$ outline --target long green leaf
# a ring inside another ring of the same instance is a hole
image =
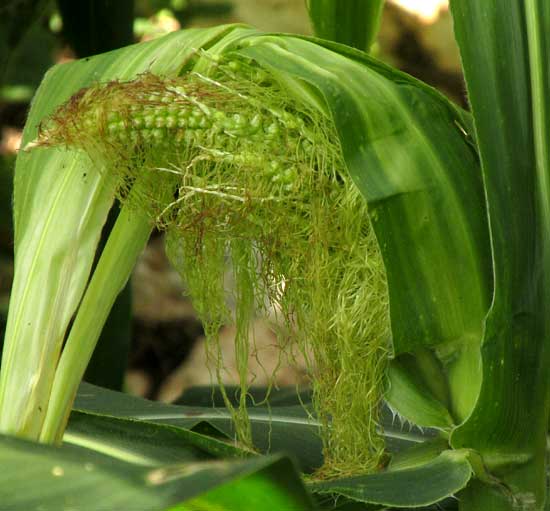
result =
[[[452,495],[464,488],[472,476],[472,469],[467,458],[467,453],[460,451],[444,451],[434,460],[422,465],[412,468],[338,480],[333,482],[311,483],[310,488],[316,492],[343,495],[356,501],[408,508],[425,506],[436,503],[443,499]]]
[[[144,465],[153,466],[190,461],[198,461],[216,458],[227,458],[250,457],[251,452],[235,446],[225,438],[218,439],[184,428],[129,418],[120,418],[84,412],[73,411],[63,439],[64,444],[80,446],[122,460]]]
[[[201,432],[203,424],[207,423],[230,439],[234,438],[235,433],[231,415],[225,407],[172,405],[151,401],[84,383],[80,387],[74,405],[75,411],[69,423],[69,433],[74,427],[74,423],[80,412],[90,414],[130,419],[163,424]],[[255,447],[264,453],[285,452],[291,454],[297,461],[302,471],[310,472],[322,464],[322,445],[319,436],[319,424],[303,406],[273,406],[269,408],[262,406],[249,409],[253,438]],[[390,453],[396,453],[418,445],[425,441],[432,439],[435,433],[430,430],[415,430],[408,425],[402,425],[389,410],[384,410],[381,419],[381,427],[386,440],[386,447]],[[212,448],[216,448],[217,442],[214,438]]]
[[[84,412],[140,420],[200,431],[205,423],[211,426],[231,440],[235,439],[235,431],[231,414],[225,407],[168,405],[131,396],[84,383],[80,387],[74,404],[75,410]],[[322,465],[322,446],[319,434],[319,424],[309,416],[307,411],[302,406],[268,407],[251,408],[250,415],[254,445],[262,452],[285,452],[294,456],[302,471],[309,472]]]
[[[342,43],[356,48],[360,50],[368,51],[375,40],[378,32],[385,0],[308,0],[307,5],[315,33],[318,37]]]
[[[188,502],[182,509],[231,509],[236,499],[240,502],[239,509],[250,511],[257,510],[257,495],[262,494],[267,501],[272,501],[274,510],[300,509],[306,511],[312,508],[307,495],[288,459],[280,457],[257,457],[244,461],[198,461],[188,454],[187,459],[174,463],[159,465],[114,448],[110,455],[74,445],[65,445],[59,448],[37,444],[11,437],[0,436],[0,463],[9,469],[0,473],[0,499],[2,508],[12,511],[35,509],[50,511],[69,508],[84,511],[103,511],[165,509]],[[185,449],[178,447],[180,453]],[[166,450],[166,444],[161,449]]]
[[[225,408],[178,406],[149,401],[84,383],[80,388],[75,404],[78,411],[73,412],[64,442],[94,449],[119,459],[126,457],[144,463],[144,459],[153,464],[206,455],[237,455],[238,450],[218,440],[186,431],[187,427],[195,430],[202,422],[208,422],[233,437],[234,433],[231,416]],[[382,478],[366,476],[355,479],[342,479],[328,483],[315,483],[310,487],[315,493],[345,496],[364,502],[397,505],[406,502],[406,507],[415,507],[439,501],[462,489],[471,475],[471,468],[465,456],[446,453],[442,459],[437,457],[447,444],[442,438],[429,441],[431,434],[412,431],[410,426],[397,426],[391,415],[383,414],[382,423],[390,452],[397,452],[393,470],[403,472],[396,476],[385,473]],[[274,406],[269,410],[264,407],[251,408],[250,413],[254,440],[261,452],[284,452],[292,454],[300,463],[302,470],[309,471],[320,466],[321,446],[317,433],[318,426],[302,407]],[[154,446],[146,442],[152,431],[156,431]],[[165,443],[169,445],[181,445],[173,450],[162,448]],[[400,497],[395,497],[395,485],[399,487]]]
[[[479,400],[471,417],[452,437],[453,446],[471,446],[481,453],[489,469],[511,489],[511,496],[487,489],[483,492],[465,494],[465,509],[503,510],[521,506],[525,509],[542,509],[545,501],[545,451],[549,398],[550,280],[550,117],[550,86],[548,72],[550,53],[550,4],[544,0],[456,0],[451,3],[476,129],[487,193],[493,254],[495,289],[492,306],[486,321],[482,350],[483,364],[483,383]]]

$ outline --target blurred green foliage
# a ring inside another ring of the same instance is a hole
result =
[[[165,34],[168,28],[175,23],[181,28],[187,27],[195,17],[220,17],[229,15],[234,7],[230,1],[211,1],[207,2],[199,0],[136,0],[135,16],[134,23],[134,35],[138,38],[146,38],[151,39]]]
[[[53,51],[56,45],[55,37],[49,29],[47,22],[48,16],[53,12],[51,0],[5,0],[0,9],[0,101],[29,101],[47,69],[53,64]]]

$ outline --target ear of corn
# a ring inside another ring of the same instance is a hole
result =
[[[375,431],[390,337],[388,307],[391,314],[391,347],[396,355],[424,346],[440,348],[447,374],[454,374],[467,346],[477,351],[490,287],[486,265],[487,245],[483,195],[471,140],[465,133],[469,118],[430,89],[359,54],[335,45],[330,49],[300,38],[256,35],[245,29],[226,30],[224,38],[219,33],[208,54],[195,53],[194,74],[178,77],[174,71],[129,75],[130,80],[104,81],[79,92],[45,123],[28,158],[57,154],[59,145],[86,151],[98,183],[127,202],[125,207],[145,213],[144,230],[154,222],[167,230],[169,255],[187,280],[214,347],[219,323],[231,318],[239,324],[236,346],[242,383],[240,409],[233,410],[241,440],[251,442],[244,401],[249,378],[246,363],[250,348],[246,323],[255,310],[265,307],[258,298],[267,294],[309,358],[316,405],[324,426],[326,476],[374,469],[383,447]],[[227,247],[236,277],[237,311],[232,318],[226,305],[222,281]],[[480,380],[475,368],[460,413],[467,416],[476,397]],[[77,371],[69,376],[55,375],[75,389],[80,377]],[[120,265],[122,277],[129,274],[134,250]],[[448,271],[459,259],[465,269],[464,276]],[[5,375],[3,407],[15,406],[6,400],[9,378]],[[102,59],[86,64],[90,77]],[[61,406],[52,419],[62,429]],[[449,408],[457,407],[451,382]],[[71,337],[83,343],[85,334],[71,331]],[[54,426],[44,439],[60,438]],[[91,308],[78,310],[78,315],[92,315]],[[215,371],[222,372],[223,361],[215,361]],[[399,412],[400,394],[391,405]],[[77,356],[78,345],[64,351]],[[94,275],[92,282],[106,281],[104,276]],[[59,364],[68,375],[72,364]],[[6,414],[6,427],[15,429]],[[107,261],[103,268],[117,267]],[[114,286],[105,293],[117,294]],[[28,199],[18,207],[29,207]]]
[[[240,442],[253,446],[245,404],[248,386],[252,380],[247,363],[255,348],[248,327],[254,313],[267,313],[265,302],[281,317],[287,334],[279,336],[282,350],[293,350],[287,336],[297,338],[299,348],[309,360],[316,409],[323,424],[325,447],[325,475],[372,471],[377,465],[384,446],[376,428],[389,342],[389,327],[385,273],[365,202],[345,170],[331,122],[313,110],[301,107],[272,81],[265,87],[268,76],[256,67],[233,61],[221,64],[213,79],[195,75],[166,80],[147,74],[127,83],[108,83],[80,91],[45,123],[35,146],[63,145],[83,149],[95,160],[102,161],[110,177],[115,179],[120,199],[128,201],[128,207],[149,212],[150,219],[167,232],[168,255],[185,280],[205,328],[216,375],[221,386],[224,368],[218,337],[220,328],[229,321],[236,324],[235,354],[241,382],[240,407],[235,411],[224,393],[227,406],[232,410]],[[230,254],[230,265],[235,277],[235,315],[228,309],[225,285],[226,253]],[[175,199],[164,203],[158,198],[175,195]]]

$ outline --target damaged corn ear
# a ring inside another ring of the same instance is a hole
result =
[[[384,448],[377,424],[389,346],[389,307],[385,270],[363,198],[346,171],[335,130],[330,119],[292,99],[289,93],[251,63],[232,62],[218,65],[210,77],[192,74],[177,78],[161,78],[148,73],[132,81],[95,85],[76,94],[45,123],[34,146],[62,145],[82,149],[113,178],[119,197],[148,212],[157,226],[165,230],[168,257],[182,275],[205,329],[210,359],[241,442],[252,446],[251,428],[246,409],[246,395],[254,375],[249,374],[248,360],[255,348],[248,324],[255,315],[275,314],[284,328],[278,328],[281,350],[292,360],[296,348],[305,356],[314,395],[314,406],[320,420],[325,462],[318,475],[329,477],[372,471],[377,467]],[[234,407],[222,384],[225,368],[219,341],[219,329],[230,321],[236,324],[235,357],[240,380],[239,406]],[[230,291],[224,287],[226,270],[231,269],[235,282]]]

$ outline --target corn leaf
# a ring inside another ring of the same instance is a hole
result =
[[[97,413],[81,412],[74,410],[71,415],[70,422],[63,438],[64,444],[79,446],[123,460],[135,460],[140,463],[152,466],[189,461],[202,461],[217,458],[240,458],[252,456],[250,452],[228,443],[225,437],[215,438],[185,428],[124,417],[114,417]],[[155,441],[151,442],[153,436]]]
[[[199,432],[204,431],[205,423],[211,427],[210,432],[220,433],[226,438],[234,439],[235,431],[231,415],[223,404],[219,407],[212,406],[210,393],[204,406],[174,405],[151,401],[102,388],[82,382],[77,395],[69,424],[67,440],[75,430],[84,427],[88,428],[93,426],[82,426],[83,416],[98,416],[156,423]],[[319,436],[319,424],[304,405],[292,406],[276,406],[274,403],[271,407],[259,406],[249,409],[254,446],[262,453],[291,453],[303,472],[311,472],[322,465],[322,445]],[[391,453],[404,452],[434,438],[436,432],[426,429],[422,431],[400,423],[386,408],[381,416],[381,428],[385,438],[387,450]],[[210,449],[218,449],[218,442],[214,439]]]
[[[310,17],[316,36],[348,45],[367,52],[375,40],[379,29],[384,0],[347,0],[343,2],[339,0],[308,0],[308,8]]]
[[[230,439],[235,435],[231,416],[226,408],[169,405],[146,400],[83,383],[79,391],[64,440],[68,444],[88,448],[118,458],[147,460],[150,465],[173,463],[194,457],[202,459],[208,456],[236,456],[240,451],[215,438],[195,433],[205,422],[226,433]],[[376,475],[311,484],[312,491],[320,496],[325,494],[350,498],[357,501],[409,507],[417,507],[440,501],[463,488],[471,476],[472,471],[465,453],[440,453],[445,450],[446,441],[434,438],[432,432],[413,431],[410,426],[401,426],[386,412],[381,421],[389,452],[396,453],[396,460],[391,472]],[[308,472],[319,466],[321,458],[321,444],[318,437],[318,425],[301,406],[274,406],[270,408],[259,406],[249,410],[256,447],[263,453],[287,453],[296,458],[302,470]],[[156,441],[153,446],[149,440],[154,431]]]
[[[67,444],[60,448],[37,444],[11,437],[0,436],[0,462],[11,469],[2,471],[0,478],[0,497],[3,507],[14,511],[34,509],[49,511],[70,508],[82,510],[156,509],[161,510],[179,506],[178,509],[228,509],[257,510],[259,496],[271,503],[274,510],[300,509],[307,510],[312,509],[309,499],[290,461],[282,457],[257,457],[242,461],[207,460],[193,447],[178,446],[170,463],[159,464],[158,459],[151,459],[109,443],[110,436],[98,436],[90,444],[93,449]],[[159,451],[166,453],[171,445],[161,443]],[[167,440],[161,433],[159,442]],[[240,504],[233,508],[236,499]]]
[[[492,305],[486,321],[482,350],[483,366],[483,383],[479,400],[471,417],[451,438],[455,446],[469,445],[481,453],[487,466],[514,491],[508,499],[488,489],[485,501],[468,497],[464,509],[510,509],[514,506],[541,510],[545,499],[545,450],[548,409],[550,274],[550,156],[548,151],[550,136],[550,83],[548,78],[550,6],[546,0],[512,0],[496,1],[454,0],[451,5],[474,117],[487,194],[493,254],[495,288]]]
[[[309,487],[315,492],[342,495],[357,501],[407,508],[425,506],[436,503],[443,499],[452,495],[465,487],[472,475],[472,469],[467,458],[467,453],[460,451],[452,451],[446,450],[434,459],[416,467],[393,471],[326,482],[312,483]]]
[[[388,371],[389,387],[384,398],[389,402],[390,406],[394,405],[402,417],[414,424],[421,426],[430,426],[448,430],[454,423],[448,409],[431,391],[424,381],[420,372],[411,370],[402,364],[398,358],[390,367]]]

